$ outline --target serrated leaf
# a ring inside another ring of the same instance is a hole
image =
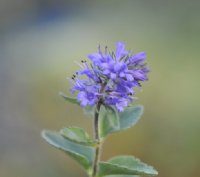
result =
[[[80,105],[76,98],[70,97],[61,92],[58,94],[61,96],[67,101],[74,104]]]
[[[84,145],[93,146],[94,144],[93,140],[92,140],[89,136],[82,128],[76,127],[68,127],[70,128],[65,128],[60,131],[60,134],[64,137],[76,143],[82,144]]]
[[[139,105],[135,106],[131,106],[126,108],[125,109],[124,111],[119,113],[119,117],[120,127],[119,131],[122,130],[127,129],[135,125],[140,118],[143,113],[143,106]]]
[[[158,173],[152,166],[148,166],[148,165],[142,162],[138,159],[132,156],[119,156],[115,157],[106,162],[99,162],[99,169],[98,176],[100,177],[110,175],[144,175],[153,176],[158,174]]]
[[[107,135],[118,130],[119,130],[120,127],[118,113],[111,107],[107,107],[101,106],[99,113],[99,132],[101,139],[105,138]]]
[[[58,133],[45,130],[45,131],[42,132],[42,136],[48,143],[57,148],[63,151],[69,155],[81,165],[88,173],[89,174],[91,173],[91,169],[94,157],[94,149],[91,147],[85,146],[78,144],[72,142],[68,140]]]

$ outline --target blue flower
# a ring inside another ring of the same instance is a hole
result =
[[[125,49],[125,45],[121,42],[116,42],[116,51],[109,54],[106,47],[104,52],[102,52],[100,46],[97,53],[92,53],[87,56],[91,61],[91,63],[87,63],[86,61],[82,61],[81,70],[77,72],[73,76],[71,80],[74,86],[72,87],[71,92],[73,93],[77,91],[77,99],[82,107],[89,105],[94,106],[99,102],[107,106],[114,106],[117,110],[121,112],[126,107],[134,100],[134,89],[141,86],[141,82],[148,80],[147,73],[149,72],[149,68],[145,64],[146,54],[145,52],[141,52],[133,55]]]

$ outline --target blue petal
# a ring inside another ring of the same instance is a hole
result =
[[[97,63],[101,61],[99,60],[103,57],[98,53],[91,53],[93,54],[89,54],[88,57],[89,59],[95,63]]]
[[[117,42],[116,45],[116,51],[115,56],[116,54],[116,60],[119,61],[120,59],[121,58],[128,54],[128,51],[125,50],[125,46],[123,42]]]
[[[132,63],[138,63],[144,61],[146,58],[146,53],[145,52],[142,52],[138,53],[129,58],[129,61]]]

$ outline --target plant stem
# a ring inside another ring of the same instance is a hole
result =
[[[95,156],[93,166],[92,177],[95,177],[97,173],[98,169],[98,163],[100,158],[100,154],[101,146],[99,134],[99,113],[101,105],[101,101],[99,101],[97,105],[97,109],[96,107],[97,110],[95,111],[94,122],[94,135],[96,142],[95,152]]]
[[[98,163],[100,158],[101,146],[100,138],[99,133],[99,113],[102,102],[102,98],[100,98],[97,104],[95,113],[94,118],[94,136],[96,143],[95,151],[95,155],[93,164],[92,175],[91,177],[96,177],[98,170]],[[107,84],[107,82],[104,82],[101,87],[100,92],[101,93],[103,93],[105,88]]]

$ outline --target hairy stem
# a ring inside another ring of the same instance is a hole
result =
[[[99,101],[97,105],[96,112],[95,110],[94,123],[94,136],[96,141],[95,156],[93,166],[92,177],[95,177],[97,173],[98,169],[98,164],[100,157],[100,153],[101,147],[99,133],[99,112],[101,105],[101,101]]]

